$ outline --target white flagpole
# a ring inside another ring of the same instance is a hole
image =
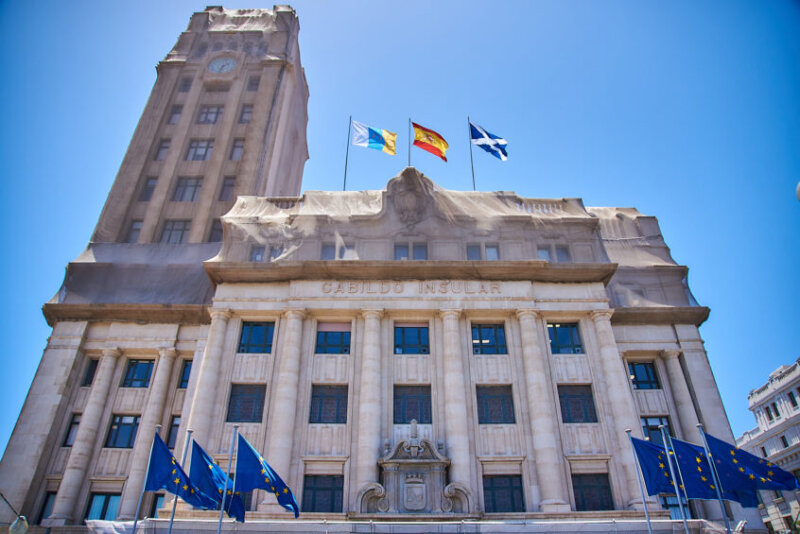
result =
[[[155,435],[159,434],[162,427],[161,425],[156,425],[155,430],[153,441],[151,444],[151,449],[149,457],[148,455],[148,460],[145,479],[143,482],[142,487],[140,494],[134,519],[133,528],[132,534],[135,534],[140,513],[148,475],[149,475],[150,463],[152,456],[152,452],[155,439]]]
[[[669,442],[666,434],[664,425],[658,425],[661,433],[670,473],[681,513],[685,534],[690,534],[685,511],[683,506],[681,493],[678,484],[673,467],[670,457]],[[676,457],[676,468],[678,467]]]
[[[473,191],[476,191],[476,186],[474,172],[474,167],[472,149],[471,125],[470,120],[468,115],[468,138],[472,175]]]
[[[193,432],[192,428],[187,430],[187,435],[184,449],[182,454],[181,467],[185,464],[187,452],[190,444],[191,438]],[[171,534],[175,516],[178,497],[175,493],[173,501],[173,505],[171,513],[170,521],[168,529],[168,534]]]
[[[653,534],[652,528],[650,520],[649,513],[647,507],[647,502],[643,485],[641,477],[637,475],[637,481],[639,485],[640,490],[649,534]],[[631,429],[627,428],[625,431],[628,437],[629,441],[636,465],[641,474],[641,467],[639,461],[638,456],[634,447],[631,436]]]
[[[220,534],[223,518],[227,493],[227,485],[230,475],[233,453],[239,426],[238,424],[233,426],[232,439],[229,454],[229,458],[223,490],[223,498],[220,507],[220,513],[217,531],[217,534]],[[231,498],[233,498],[233,494]]]
[[[703,444],[707,459],[709,465],[715,482],[715,488],[721,511],[726,526],[727,534],[731,534],[731,528],[724,505],[721,494],[721,483],[715,466],[713,460],[713,458],[709,449],[703,425],[702,423],[698,423],[697,426],[703,439]]]

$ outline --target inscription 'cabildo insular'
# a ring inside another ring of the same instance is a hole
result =
[[[346,295],[385,295],[389,294],[424,295],[442,294],[451,295],[455,294],[474,295],[497,295],[502,294],[502,287],[499,282],[469,281],[444,280],[440,281],[360,281],[326,281],[322,283],[322,293],[327,294]]]

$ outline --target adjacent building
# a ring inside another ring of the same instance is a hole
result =
[[[655,219],[632,208],[586,207],[579,198],[528,199],[511,192],[461,192],[444,190],[414,168],[406,168],[379,190],[353,192],[301,191],[308,91],[300,60],[297,18],[292,8],[277,6],[271,10],[210,7],[197,14],[158,68],[158,78],[87,249],[69,264],[62,287],[43,309],[53,331],[0,467],[0,491],[34,523],[50,527],[50,532],[74,532],[84,519],[133,519],[156,426],[179,459],[188,433],[222,463],[235,425],[295,490],[308,531],[327,529],[319,521],[372,521],[375,530],[392,521],[415,520],[427,528],[486,530],[482,522],[551,521],[549,530],[571,531],[576,523],[634,521],[628,529],[644,530],[637,474],[624,429],[659,441],[659,424],[680,438],[696,441],[698,421],[716,436],[733,439],[699,331],[710,310],[695,303],[686,283],[688,269],[673,260]],[[247,495],[248,531],[281,529],[270,521],[288,517],[270,494],[259,489]],[[192,531],[217,513],[178,506],[183,531]],[[165,516],[165,494],[146,494],[141,516]],[[691,504],[695,518],[720,521],[718,505]],[[654,518],[666,519],[674,502],[650,500]],[[11,522],[11,513],[0,507],[0,522]],[[735,505],[730,515],[739,520],[747,515]]]
[[[737,438],[737,446],[766,459],[800,478],[800,359],[789,365],[783,365],[770,374],[767,383],[751,391],[748,396],[749,409],[754,414],[758,426]],[[795,491],[779,491],[765,490],[759,492],[762,504],[759,508],[763,521],[771,532],[792,531],[800,511],[800,504]]]

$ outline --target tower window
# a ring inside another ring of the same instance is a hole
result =
[[[221,242],[223,234],[222,224],[220,219],[213,219],[208,238],[208,242]]]
[[[178,386],[179,389],[183,389],[187,388],[190,376],[192,364],[192,360],[184,360],[179,381]]]
[[[558,390],[562,419],[563,423],[596,423],[597,419],[591,386],[585,385],[575,386],[559,385]]]
[[[607,472],[598,474],[572,474],[572,480],[576,511],[602,510],[613,510],[613,503],[609,480]]]
[[[226,422],[261,422],[262,420],[266,388],[265,384],[232,384],[230,394],[228,410]]]
[[[240,353],[271,353],[272,342],[274,331],[274,323],[270,322],[243,322],[238,351]]]
[[[230,161],[237,161],[241,159],[243,153],[244,147],[244,139],[240,138],[236,138],[233,142],[231,149],[230,156]]]
[[[202,177],[179,177],[173,194],[172,201],[185,202],[194,202],[197,198],[202,185]]]
[[[165,160],[170,146],[170,139],[161,139],[155,154],[154,159],[156,161],[161,161]]]
[[[432,420],[431,399],[431,390],[430,386],[402,386],[394,385],[394,424],[406,424],[410,423],[412,419],[416,419],[419,424],[431,424]]]
[[[121,385],[121,387],[138,388],[146,388],[149,386],[149,382],[154,364],[154,360],[129,360]]]
[[[485,513],[516,512],[524,512],[525,510],[521,475],[485,475],[483,478],[484,502]]]
[[[248,79],[247,90],[250,91],[257,91],[259,87],[260,83],[260,76],[252,76]]]
[[[548,324],[548,332],[552,354],[580,354],[584,352],[579,331],[578,324],[574,323],[555,323],[553,324]]]
[[[73,445],[74,441],[80,422],[81,418],[81,414],[72,414],[72,415],[62,446],[66,447],[70,447]]]
[[[396,325],[394,329],[394,354],[430,354],[428,326],[404,325]]]
[[[630,379],[634,389],[661,389],[656,372],[654,362],[629,362],[628,365]]]
[[[85,519],[90,520],[102,520],[111,521],[115,520],[117,516],[117,512],[121,496],[120,494],[100,493],[92,493],[90,499],[86,514]]]
[[[126,243],[134,244],[138,242],[139,237],[143,224],[143,220],[133,220],[130,225],[127,237],[126,238]]]
[[[112,423],[105,444],[105,448],[132,448],[136,437],[140,420],[140,416],[128,415],[112,415]]]
[[[147,177],[140,193],[139,197],[139,201],[145,201],[145,202],[150,200],[155,189],[157,182],[157,177]]]
[[[641,417],[642,428],[644,437],[653,443],[663,447],[663,441],[661,431],[659,427],[661,424],[665,427],[664,429],[667,435],[672,435],[672,433],[668,417],[664,416],[651,416],[647,417]]]
[[[505,386],[476,386],[476,392],[479,424],[511,424],[515,423],[515,419],[513,399],[511,385]]]
[[[191,221],[187,220],[166,220],[164,226],[160,241],[162,243],[179,244],[183,243],[187,240],[190,228]]]
[[[223,201],[230,201],[233,197],[235,182],[235,177],[231,176],[226,176],[223,180],[219,195],[218,200]]]
[[[303,489],[302,512],[311,512],[341,513],[343,500],[343,476],[339,475],[305,475]]]
[[[210,105],[208,106],[202,106],[198,115],[197,120],[197,124],[216,124],[218,120],[221,116],[224,108],[224,106],[220,105]]]
[[[171,109],[167,124],[174,125],[178,123],[182,113],[183,105],[173,105]]]
[[[186,161],[205,161],[209,159],[214,145],[214,139],[191,139],[186,156]]]
[[[343,424],[347,423],[348,386],[335,385],[312,385],[311,407],[309,423],[320,423]]]
[[[504,325],[500,324],[472,324],[472,340],[473,354],[507,354],[507,347],[504,329]]]
[[[181,79],[178,90],[180,92],[189,92],[191,88],[192,83],[192,79],[189,77],[185,77]]]
[[[239,123],[243,124],[250,123],[252,118],[253,112],[253,104],[244,104],[242,106],[240,115],[239,119]]]

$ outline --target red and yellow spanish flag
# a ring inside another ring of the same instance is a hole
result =
[[[446,162],[445,154],[449,146],[443,137],[438,133],[412,122],[414,130],[414,145],[439,157]]]

